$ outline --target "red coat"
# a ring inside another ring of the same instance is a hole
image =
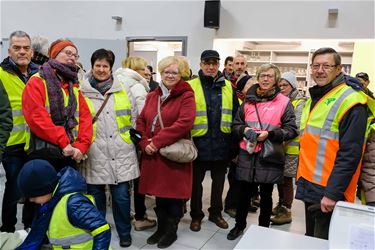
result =
[[[153,119],[157,114],[157,110],[158,96],[163,95],[160,87],[147,95],[145,105],[137,120],[137,129],[141,132],[143,136],[139,144],[142,150],[141,163],[141,171],[139,188],[139,192],[165,198],[187,198],[191,197],[192,185],[192,163],[179,163],[171,161],[161,156],[158,152],[150,156],[145,153],[145,147],[149,144],[148,139],[151,138],[154,145],[159,149],[173,143],[182,138],[189,138],[189,131],[192,129],[196,113],[196,106],[193,91],[189,84],[181,79],[174,87],[166,100],[161,105],[161,114],[165,129],[161,129],[159,119],[156,123],[153,136],[151,132]]]
[[[23,92],[22,99],[22,110],[26,121],[31,130],[39,137],[45,140],[57,145],[63,150],[70,142],[68,135],[67,135],[63,126],[56,126],[53,122],[48,112],[45,107],[46,93],[45,87],[41,78],[40,77],[33,76],[28,81]],[[78,148],[82,154],[85,154],[91,144],[92,136],[92,118],[91,113],[81,92],[79,90],[79,123],[78,136],[72,146]],[[62,86],[66,94],[68,94],[68,84],[62,81]]]

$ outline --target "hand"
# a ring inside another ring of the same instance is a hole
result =
[[[332,212],[336,204],[336,201],[333,200],[329,198],[324,196],[321,201],[321,211],[325,213]]]
[[[81,152],[78,148],[74,148],[75,150],[74,155],[73,153],[72,159],[74,159],[77,163],[81,163],[80,162],[83,158],[83,154]]]
[[[73,148],[71,144],[68,144],[62,151],[63,155],[66,157],[72,156],[74,154],[75,150],[74,146]]]
[[[263,141],[267,139],[268,135],[268,131],[264,131],[260,132],[257,138],[257,141]]]
[[[148,155],[151,155],[157,152],[158,150],[152,142],[152,139],[148,139],[149,142],[150,140],[150,144],[146,146],[145,151]]]

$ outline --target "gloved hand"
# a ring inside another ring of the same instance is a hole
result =
[[[258,133],[257,133],[251,129],[248,129],[248,130],[244,132],[244,136],[247,140],[251,142],[255,142],[258,136]]]
[[[130,138],[135,145],[137,145],[140,141],[142,137],[142,134],[138,131],[132,128],[131,127],[129,131],[130,135]]]

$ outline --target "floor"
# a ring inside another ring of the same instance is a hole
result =
[[[223,213],[223,217],[229,224],[229,229],[220,229],[213,223],[209,221],[207,217],[203,218],[202,229],[198,232],[194,232],[189,229],[190,222],[189,209],[189,202],[188,205],[188,213],[186,213],[179,224],[177,241],[168,248],[171,249],[233,249],[240,239],[232,241],[227,240],[226,236],[235,223],[234,219]],[[280,230],[292,232],[300,234],[304,234],[305,230],[303,202],[296,200],[293,204],[292,212],[293,222],[290,224],[279,226],[271,226],[272,228]],[[155,249],[157,245],[148,245],[146,242],[147,238],[157,229],[153,228],[145,231],[136,231],[132,230],[132,234],[133,244],[127,249]],[[119,241],[114,224],[112,214],[108,208],[107,219],[111,226],[112,230],[112,236],[111,245],[113,250],[124,249],[119,246]],[[203,207],[204,213],[208,214],[207,209],[209,206],[209,200],[211,180],[208,171],[204,182]],[[146,204],[148,209],[147,213],[149,217],[155,219],[155,214],[152,208],[154,207],[154,201],[151,197],[147,197]],[[5,182],[4,170],[1,165],[0,170],[0,198],[3,195]],[[251,224],[257,224],[259,208],[257,213],[249,213],[247,219],[248,226]],[[274,198],[274,203],[277,202],[277,191],[275,187],[273,196]],[[224,199],[228,187],[228,183],[226,182],[223,194]],[[21,205],[19,205],[18,211],[19,219],[21,214]],[[16,229],[22,229],[22,225],[19,221]]]

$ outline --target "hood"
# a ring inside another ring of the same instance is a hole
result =
[[[120,68],[116,70],[114,75],[118,78],[121,83],[129,87],[130,88],[135,85],[138,84],[140,84],[145,88],[146,92],[149,92],[150,90],[148,82],[143,78],[140,74],[133,70],[128,68]]]
[[[87,187],[85,179],[80,174],[80,173],[71,167],[67,166],[62,169],[58,174],[59,180],[60,178],[59,183],[56,191],[55,192],[54,196],[62,196],[68,193],[77,192],[86,193],[87,191]]]
[[[302,92],[297,89],[294,89],[289,95],[290,100],[292,101],[294,100],[305,99],[307,100],[308,98],[301,93]]]

